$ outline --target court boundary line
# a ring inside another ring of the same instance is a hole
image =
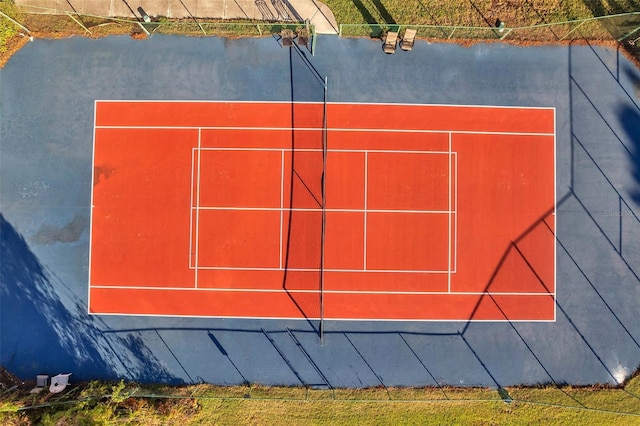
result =
[[[363,185],[364,189],[364,200],[363,219],[364,217],[363,226],[363,271],[367,271],[367,226],[368,204],[368,160],[368,151],[364,151],[364,181]],[[330,210],[326,209],[327,213]]]
[[[285,152],[283,149],[281,152],[281,172],[280,199],[280,221],[279,244],[279,267],[284,269],[284,238],[283,234],[284,224],[284,193],[285,161]]]
[[[96,125],[97,121],[97,101],[94,101],[93,125],[92,134],[92,144],[91,167],[91,183],[90,208],[89,231],[89,248],[88,259],[87,280],[88,284],[87,293],[87,313],[91,315],[92,314],[91,309],[92,267],[93,239],[93,229],[94,207],[94,197],[95,175],[96,137],[97,130]]]
[[[372,290],[322,290],[326,293],[343,294],[375,294],[398,295],[436,295],[485,296],[543,296],[548,297],[555,296],[551,293],[543,292],[462,292],[436,291],[394,291]],[[127,290],[171,291],[198,291],[221,292],[265,293],[302,293],[319,294],[321,290],[297,290],[275,289],[247,288],[241,288],[185,287],[166,287],[144,286],[124,286],[107,285],[105,286],[94,286],[94,288],[104,289]]]
[[[200,212],[199,207],[200,201],[201,173],[201,149],[200,151],[201,143],[201,131],[199,128],[198,133],[198,144],[197,171],[196,208],[195,240],[195,244],[194,283],[195,288],[198,288],[198,278],[199,256],[199,240],[200,236],[199,231],[199,226]],[[190,191],[193,192],[193,188],[190,188]]]
[[[301,104],[324,105],[325,102],[313,101],[300,101],[280,100],[267,101],[263,100],[250,101],[242,100],[190,100],[186,99],[180,100],[154,100],[148,99],[144,100],[126,99],[97,99],[95,103],[205,103],[220,104],[227,103],[250,104]],[[415,106],[422,107],[426,106],[445,107],[459,107],[482,108],[512,109],[533,110],[546,110],[555,109],[555,107],[535,106],[523,106],[466,104],[441,104],[419,103],[370,102],[335,101],[326,103],[328,105],[373,105],[396,106]]]
[[[284,132],[299,131],[315,131],[320,132],[326,129],[313,127],[289,127],[237,126],[136,126],[123,126],[102,125],[94,127],[97,129],[119,129],[142,130],[195,130],[199,129],[206,130],[241,130],[246,131],[250,130],[261,131],[280,131]],[[551,133],[539,132],[516,132],[494,131],[459,130],[443,129],[396,129],[374,128],[338,128],[329,127],[325,130],[329,132],[369,132],[392,133],[426,133],[445,134],[449,133],[456,134],[473,134],[527,136],[555,136]]]
[[[457,262],[458,254],[457,250],[458,246],[458,215],[459,217],[458,208],[458,173],[459,169],[458,164],[458,156],[456,151],[455,160],[456,175],[455,184],[455,225],[454,232],[456,236],[454,243],[455,244],[454,255],[454,268],[453,272],[456,273],[457,271]]]
[[[191,165],[190,188],[190,206],[189,217],[189,264],[188,266],[191,270],[193,267],[192,263],[194,255],[193,248],[193,236],[194,232],[193,225],[193,217],[194,213],[193,209],[194,189],[194,164],[195,160],[194,158],[195,152],[192,148],[191,155]]]
[[[344,269],[334,268],[321,270],[328,272],[359,273],[357,272],[398,273],[438,274],[447,273],[447,289],[451,292],[451,274],[457,271],[451,269],[452,231],[451,218],[454,213],[457,221],[457,211],[451,211],[452,205],[452,176],[451,163],[454,156],[457,164],[458,152],[452,152],[452,138],[449,132],[449,151],[383,150],[372,150],[376,154],[407,154],[414,155],[419,154],[446,155],[448,172],[447,195],[448,210],[368,209],[368,155],[370,150],[363,150],[347,151],[364,154],[364,179],[363,183],[364,199],[364,209],[285,208],[289,212],[316,212],[325,211],[329,213],[339,212],[360,213],[364,216],[363,233],[363,269]],[[262,148],[249,150],[261,152],[281,152],[280,201],[280,207],[245,207],[203,206],[199,205],[200,201],[201,177],[201,156],[203,151],[243,152],[247,150],[230,148],[226,149],[208,148],[201,148],[201,132],[199,128],[198,137],[198,147],[191,147],[192,167],[191,174],[192,178],[190,192],[194,193],[193,182],[193,157],[196,150],[198,158],[196,207],[193,206],[193,198],[191,202],[190,220],[195,209],[196,218],[195,241],[196,264],[192,266],[189,261],[189,269],[195,270],[195,287],[198,288],[198,270],[245,271],[283,271],[283,217],[285,209],[284,204],[284,168],[285,152],[293,152],[293,149]],[[367,213],[398,214],[447,214],[448,218],[447,223],[448,228],[447,239],[447,270],[412,269],[408,270],[386,269],[376,269],[368,270],[367,265]],[[207,211],[280,211],[279,246],[279,258],[278,267],[238,267],[214,265],[200,266],[199,261],[199,248],[198,244],[200,237],[198,224],[201,210]],[[293,272],[318,272],[319,270],[312,268],[288,268]],[[299,149],[298,151],[321,152],[317,149]],[[456,166],[455,173],[456,190],[457,190],[458,170]],[[190,240],[189,253],[194,248]],[[193,230],[190,223],[189,232],[191,237]],[[455,248],[457,251],[457,233],[455,239]],[[331,152],[346,152],[343,150],[332,150]]]
[[[371,319],[369,318],[324,318],[325,322],[398,322],[422,322],[445,323],[546,323],[554,323],[556,320],[519,320],[515,319],[505,320],[494,320],[476,319],[472,320],[466,319],[408,319],[386,318]],[[95,316],[101,315],[108,316],[134,316],[149,317],[172,318],[192,318],[215,319],[252,320],[262,320],[303,321],[307,323],[310,321],[319,321],[320,317],[299,318],[297,317],[274,317],[268,316],[262,317],[242,316],[215,316],[193,315],[163,314],[131,314],[109,313],[89,313]],[[342,333],[339,330],[335,333]]]
[[[554,298],[553,322],[557,321],[557,307],[558,303],[557,288],[557,261],[558,263],[557,254],[557,248],[558,244],[557,237],[558,230],[557,225],[557,177],[558,173],[557,154],[557,124],[556,109],[553,107],[553,153],[554,163],[553,167],[554,179],[553,178],[554,186],[554,196],[553,207],[554,229],[553,235],[554,247],[554,271],[553,282],[554,286],[553,290]]]
[[[449,294],[451,291],[451,248],[452,250],[451,232],[452,228],[451,223],[452,197],[452,169],[451,165],[452,159],[452,136],[450,132],[448,135],[448,156],[447,160],[448,174],[448,195],[447,199],[448,203],[448,216],[447,220],[448,232],[447,255],[447,287]],[[456,181],[457,179],[458,171],[456,168]]]
[[[399,103],[343,102],[330,102],[327,104],[414,106],[426,106],[534,110],[553,110],[553,133],[527,132],[489,132],[467,131],[448,131],[450,136],[454,134],[468,134],[552,136],[553,140],[553,153],[554,163],[553,167],[554,195],[553,213],[554,219],[554,274],[553,278],[554,286],[553,292],[531,294],[536,295],[552,296],[554,305],[553,320],[530,320],[491,319],[487,320],[473,319],[401,319],[377,318],[373,319],[355,318],[331,318],[326,321],[413,322],[459,322],[463,323],[476,322],[530,322],[556,322],[557,318],[557,169],[557,122],[556,107],[540,107],[485,105],[458,105]],[[291,128],[248,128],[173,126],[97,126],[97,103],[223,103],[270,104],[279,103],[291,105],[291,101],[216,101],[204,100],[200,101],[188,100],[94,100],[94,107],[92,173],[91,207],[89,237],[88,294],[88,302],[87,306],[89,315],[121,315],[197,318],[214,318],[280,320],[306,321],[318,318],[255,317],[196,315],[148,314],[112,313],[91,313],[90,308],[91,288],[115,288],[112,286],[104,287],[91,284],[91,265],[93,238],[93,225],[94,195],[93,184],[95,177],[95,158],[96,134],[98,129],[126,128],[145,129],[199,129],[199,135],[202,130],[216,129],[223,130],[276,130],[291,131]],[[446,133],[447,131],[433,130],[358,129],[351,129],[329,128],[328,131],[353,131],[408,133]],[[457,210],[457,188],[458,182],[456,178],[455,205]],[[323,104],[320,102],[293,102],[303,104]],[[482,295],[498,295],[499,293],[482,292]],[[312,128],[293,129],[294,130],[324,130]],[[190,290],[211,290],[203,288],[190,288]],[[457,211],[456,212],[455,228],[457,237]],[[517,293],[514,295],[526,295],[526,293]],[[458,159],[456,155],[456,173]],[[451,207],[448,214],[451,215]],[[457,261],[457,249],[455,255]],[[451,267],[447,273],[451,273]],[[124,287],[130,289],[134,287]]]
[[[333,208],[331,209],[326,209],[327,212],[358,213],[363,213],[367,212],[372,213],[383,213],[406,214],[446,214],[450,213],[455,214],[455,210],[450,211],[446,210],[405,210],[365,209]],[[283,210],[287,211],[308,212],[320,212],[323,210],[319,208],[300,208],[260,207],[244,207],[214,206],[199,206],[198,210],[226,210],[233,211],[237,210],[244,211],[278,211]],[[192,205],[192,209],[196,210],[196,207]]]
[[[418,274],[446,274],[448,270],[426,270],[378,269],[356,269],[324,268],[324,272],[337,273],[386,273],[409,274],[413,273]],[[318,268],[303,268],[251,267],[240,267],[218,266],[198,266],[198,269],[202,270],[225,271],[253,271],[257,272],[264,271],[284,271],[286,270],[292,272],[321,272],[322,270]]]
[[[330,149],[326,152],[333,153],[362,153],[366,154],[371,153],[377,154],[381,153],[396,154],[436,155],[448,155],[448,151],[430,150],[418,150],[412,149],[408,150],[390,149]],[[320,149],[300,148],[293,149],[289,148],[268,148],[236,147],[221,147],[219,148],[200,148],[199,151],[211,151],[232,152],[236,151],[243,152],[289,152],[310,152],[315,153],[324,152]],[[192,148],[193,151],[199,148]]]

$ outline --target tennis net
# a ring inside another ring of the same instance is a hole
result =
[[[301,313],[316,329],[324,342],[324,258],[326,227],[326,187],[327,137],[327,78],[320,75],[304,52],[294,45],[290,50],[291,116],[291,153],[287,175],[289,180],[288,221],[285,252],[285,270],[283,287]]]

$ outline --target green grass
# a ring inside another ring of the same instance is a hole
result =
[[[9,41],[19,33],[20,29],[4,17],[0,16],[0,54],[4,53],[6,52]],[[19,21],[22,17],[12,0],[0,0],[0,11],[9,16]]]
[[[379,37],[383,32],[397,24],[416,26],[439,26],[445,28],[419,28],[418,36],[431,39],[478,40],[494,40],[503,37],[505,41],[524,42],[553,42],[586,38],[591,40],[608,41],[619,39],[640,26],[640,15],[629,18],[610,19],[579,25],[579,31],[575,31],[578,24],[560,24],[564,22],[614,14],[640,11],[640,0],[612,1],[577,0],[386,0],[324,0],[333,12],[339,25],[344,23],[342,35]],[[504,22],[507,28],[517,28],[501,34],[492,30],[498,20]],[[447,27],[469,27],[473,29],[453,29]],[[360,24],[356,28],[347,24]],[[550,27],[539,27],[551,24],[555,24]]]
[[[492,25],[498,18],[508,23],[509,27],[534,25],[542,23],[557,22],[594,16],[591,10],[582,0],[564,0],[560,2],[553,0],[523,1],[493,0],[386,0],[382,2],[371,0],[326,0],[325,3],[330,7],[339,23],[368,23],[387,24],[391,23],[421,25],[467,26],[476,27]]]
[[[72,386],[60,396],[53,396],[45,391],[35,396],[28,394],[28,385],[0,397],[0,424],[82,425],[86,424],[177,425],[181,426],[206,424],[225,425],[314,425],[329,424],[352,425],[456,424],[466,425],[525,424],[563,425],[568,424],[609,425],[640,425],[640,377],[636,377],[623,389],[596,387],[519,387],[505,389],[513,401],[505,403],[496,390],[481,388],[388,388],[317,390],[302,387],[226,386],[199,385],[179,387],[153,385],[147,386],[121,382],[114,383],[96,382]]]

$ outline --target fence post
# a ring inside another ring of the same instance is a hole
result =
[[[137,23],[140,27],[145,33],[148,36],[152,35],[150,33],[143,24],[142,22],[138,21],[137,22]]]
[[[506,38],[510,33],[513,29],[514,28],[507,28],[503,35],[500,36],[500,40],[502,40]]]
[[[195,17],[194,20],[199,27],[201,31],[202,31],[205,36],[207,36],[207,34],[203,27],[202,26],[199,21],[195,20],[197,19]]]
[[[584,19],[586,20],[581,21],[576,27],[569,31],[566,35],[562,37],[559,41],[562,41],[575,31],[586,22],[587,22],[588,19]]]
[[[640,27],[639,27],[628,33],[616,41],[621,42],[626,39],[639,32],[640,32]]]
[[[65,12],[69,17],[79,25],[86,31],[90,34],[92,34],[92,33],[80,20],[76,19],[73,15],[68,12]]]

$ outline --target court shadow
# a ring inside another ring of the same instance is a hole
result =
[[[548,295],[551,303],[545,303],[545,307],[553,306],[553,295],[555,291],[554,251],[547,249],[555,239],[555,207],[551,206],[544,214],[508,245],[490,277],[469,316],[468,321],[462,331],[463,335],[473,321],[491,318],[502,318],[508,321],[517,320],[519,312],[512,305],[509,297],[503,297],[504,294],[520,293],[542,295]],[[550,320],[547,309],[545,319]]]
[[[382,19],[385,24],[396,24],[395,20],[391,14],[380,0],[372,0],[373,3],[375,7],[378,11]]]
[[[624,68],[623,73],[628,79],[631,83],[632,87],[632,93],[628,95],[635,99],[636,103],[640,102],[640,77],[637,73],[637,70],[630,65],[626,65]]]
[[[639,35],[637,30],[640,26],[640,17],[636,15],[626,15],[624,14],[640,11],[640,1],[636,0],[606,2],[602,1],[583,0],[584,5],[592,12],[594,17],[609,17],[598,22],[598,31],[604,30],[610,34],[611,41],[617,43],[618,50],[622,49],[631,57],[639,58],[640,52],[637,45]],[[578,26],[576,27],[578,36],[580,35]],[[589,42],[586,38],[584,41]]]
[[[358,10],[361,15],[363,19],[369,26],[369,37],[380,37],[382,34],[382,32],[378,22],[361,0],[353,0],[353,3]]]
[[[183,0],[179,0],[180,3],[187,13],[191,19],[195,24],[199,26],[200,25],[197,19],[192,13],[184,2]]]
[[[622,126],[628,137],[631,141],[631,153],[630,158],[633,176],[638,187],[631,193],[632,197],[636,204],[640,205],[640,105],[640,74],[629,65],[624,68],[624,74],[631,84],[631,94],[624,88],[632,102],[634,106],[628,105],[621,106],[618,111],[618,115]]]
[[[295,135],[293,136],[291,149],[289,192],[285,245],[284,250],[284,270],[282,287],[301,314],[313,328],[319,330],[314,323],[322,318],[322,302],[321,298],[322,284],[323,217],[321,195],[317,193],[321,187],[323,160],[305,151],[300,151]]]
[[[594,96],[594,87],[589,80],[592,76],[573,68],[573,46],[569,46],[569,136],[566,147],[558,139],[559,149],[567,148],[569,160],[568,190],[556,203],[555,210],[561,230],[558,234],[547,216],[537,222],[508,248],[461,334],[471,350],[499,386],[505,366],[532,369],[532,365],[537,366],[539,377],[546,377],[547,383],[559,388],[566,383],[568,369],[558,370],[557,359],[566,356],[565,352],[580,353],[584,369],[590,371],[596,381],[621,386],[637,367],[640,350],[635,309],[624,303],[628,294],[640,285],[640,279],[636,271],[639,260],[637,238],[640,233],[640,216],[636,207],[638,193],[634,188],[628,196],[621,189],[626,169],[612,160],[628,157],[634,182],[640,182],[638,161],[640,126],[637,104],[626,85],[620,82],[619,68],[612,69],[592,46],[591,51],[597,57],[621,101],[617,109],[611,109],[611,100]],[[545,274],[522,246],[532,233],[540,233],[540,226],[555,236],[558,271],[556,276],[560,288],[555,302],[556,318],[550,323],[537,325],[515,321],[495,294],[504,287],[499,278],[503,270],[530,268],[531,273],[525,284],[539,282],[542,289],[551,292],[552,288],[546,284]],[[518,344],[522,354],[527,353],[531,361],[513,353],[501,363],[495,363],[496,349],[490,349],[478,337],[483,326],[473,319],[482,319],[482,313],[490,308],[499,311],[509,331],[504,330],[500,340],[511,340],[510,351]],[[543,328],[562,341],[566,349],[553,349],[537,338],[536,328]],[[589,405],[569,392],[561,390],[571,401],[581,406]],[[627,79],[635,86],[638,82],[634,71],[628,71]],[[597,319],[584,310],[597,313]],[[616,347],[610,347],[613,339]]]
[[[472,5],[471,6],[481,18],[487,26],[492,27],[494,27],[495,19],[494,19],[490,17],[478,7],[474,1],[470,0],[468,2]]]
[[[619,108],[618,114],[622,127],[627,134],[628,139],[631,141],[631,154],[629,159],[631,163],[632,173],[637,187],[631,191],[631,196],[636,205],[640,205],[640,111],[638,107],[634,108],[628,105],[624,105]]]
[[[227,359],[234,369],[242,379],[242,384],[249,385],[249,382],[238,367],[233,361],[233,359],[214,335],[210,330],[206,333],[214,345],[218,350],[220,354],[227,358]]]
[[[326,93],[323,79],[304,52],[294,45],[289,51],[291,103],[290,114],[290,124],[291,130],[289,167],[287,173],[288,200],[286,200],[286,235],[284,243],[284,270],[282,287],[301,314],[318,333],[321,327],[314,324],[322,318],[322,264],[324,233],[323,191],[324,179],[324,134],[322,130],[325,120],[323,105],[326,100]],[[302,102],[314,102],[320,107],[309,109]],[[308,131],[299,131],[298,127],[319,129]]]
[[[540,371],[537,376],[547,377],[547,380],[539,380],[539,384],[554,387],[575,403],[584,407],[584,401],[562,388],[568,383],[565,378],[559,379],[565,372],[558,371],[553,352],[531,332],[534,327],[544,327],[556,330],[552,334],[561,333],[566,346],[582,346],[591,356],[590,360],[585,362],[584,368],[599,369],[608,384],[622,384],[627,377],[619,371],[631,374],[631,369],[619,370],[611,366],[602,350],[602,337],[596,329],[584,327],[583,313],[572,304],[556,299],[557,317],[553,322],[538,326],[525,322],[514,321],[508,309],[504,309],[499,293],[504,291],[499,279],[502,269],[506,267],[510,271],[510,259],[514,256],[521,257],[538,281],[544,291],[551,293],[554,289],[543,280],[544,275],[521,249],[525,241],[533,234],[539,233],[541,228],[546,232],[555,235],[552,219],[553,215],[549,214],[539,220],[507,249],[494,274],[478,302],[470,318],[461,332],[461,337],[498,388],[501,389],[501,377],[506,363],[496,365],[495,357],[500,350],[499,346],[489,349],[484,342],[478,340],[479,329],[484,327],[475,320],[482,320],[483,312],[491,309],[499,311],[510,331],[502,330],[500,341],[512,340],[509,348],[510,352],[522,352],[517,357],[512,353],[508,363],[513,363],[512,368],[519,362],[529,364],[526,368],[533,369],[534,364]],[[580,294],[580,300],[589,301],[589,308],[604,312],[599,315],[599,320],[607,323],[606,329],[640,352],[640,344],[629,327],[628,320],[621,318],[616,308],[579,263],[580,254],[572,254],[570,249],[556,234],[556,242],[558,249],[558,258],[569,258],[575,270],[581,275],[580,290],[574,287],[573,291]],[[558,200],[557,207],[567,204],[575,205],[575,194],[570,193]],[[560,349],[557,357],[564,352]],[[528,290],[534,292],[534,287]]]
[[[128,0],[122,0],[122,1],[126,6],[129,10],[132,16],[138,20],[139,21],[140,19],[134,10],[129,4],[127,1]]]
[[[2,326],[0,336],[0,363],[22,379],[31,379],[40,373],[55,374],[62,372],[72,372],[76,380],[107,379],[111,380],[126,376],[142,381],[166,381],[170,383],[181,383],[165,370],[146,346],[132,335],[119,336],[114,339],[107,339],[101,334],[106,325],[96,318],[88,315],[85,306],[64,283],[42,264],[24,239],[0,213],[0,284],[0,322]]]
[[[79,16],[79,14],[77,10],[73,5],[70,0],[66,0],[66,2],[74,13],[74,14]]]

